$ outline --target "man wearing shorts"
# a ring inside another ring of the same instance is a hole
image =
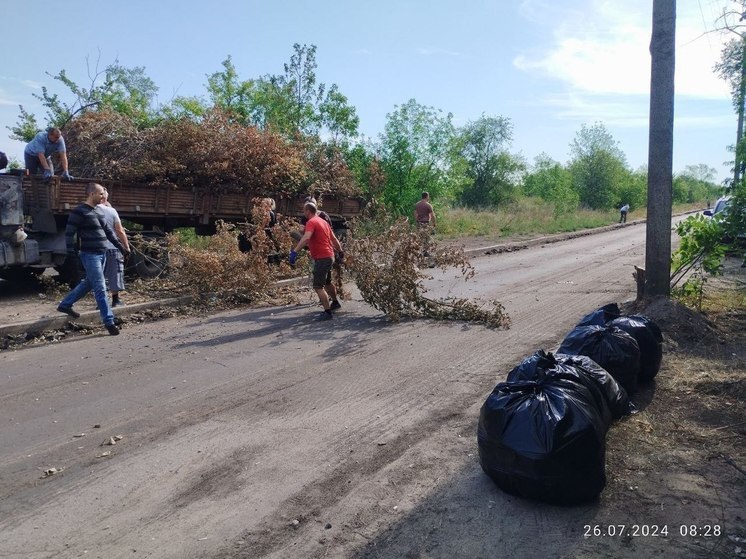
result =
[[[314,203],[308,202],[304,206],[304,215],[307,220],[303,235],[296,245],[295,249],[291,251],[289,260],[291,264],[295,263],[297,254],[303,247],[308,246],[312,258],[314,262],[313,269],[313,287],[317,294],[324,310],[319,319],[328,320],[332,318],[332,311],[342,307],[337,299],[336,289],[332,282],[331,272],[334,261],[335,249],[338,253],[343,254],[342,247],[328,223],[317,215],[317,208]]]
[[[111,308],[125,305],[120,301],[119,293],[125,289],[124,282],[124,256],[107,238],[106,243],[107,247],[104,268],[104,275],[107,284],[112,296]],[[104,188],[104,194],[99,205],[104,215],[105,222],[115,233],[128,252],[130,251],[130,247],[126,233],[122,224],[118,213],[111,205],[108,201],[108,191]]]
[[[436,224],[436,217],[432,206],[430,203],[430,195],[427,191],[423,192],[420,200],[415,205],[414,214],[423,247],[423,251],[422,255],[426,257],[429,256],[430,242],[430,235],[434,233],[434,229]]]

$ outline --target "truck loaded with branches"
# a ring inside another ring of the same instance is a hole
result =
[[[355,182],[343,159],[334,148],[309,137],[286,138],[272,132],[235,123],[224,113],[215,110],[198,121],[186,118],[168,121],[144,129],[133,126],[130,119],[109,111],[96,111],[83,114],[67,123],[64,133],[75,173],[91,178],[63,181],[57,176],[46,182],[39,177],[27,177],[23,171],[0,175],[0,277],[8,278],[43,272],[46,267],[54,267],[67,279],[72,279],[70,263],[65,261],[64,231],[70,211],[85,199],[85,185],[92,181],[102,184],[109,192],[109,199],[124,221],[134,225],[145,239],[158,237],[175,229],[189,227],[203,236],[214,233],[217,222],[242,223],[251,221],[252,209],[258,200],[270,198],[275,201],[277,213],[287,217],[301,217],[304,198],[313,196],[320,200],[337,231],[344,230],[348,219],[359,214],[363,203]],[[136,251],[130,267],[146,278],[160,271],[163,262],[149,258],[146,251]]]

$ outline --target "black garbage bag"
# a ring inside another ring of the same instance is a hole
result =
[[[634,394],[637,390],[640,365],[640,352],[638,344],[633,337],[618,328],[611,326],[599,326],[591,325],[577,327],[570,332],[560,346],[556,353],[572,355],[584,355],[589,357],[610,374],[626,391],[628,395]]]
[[[621,384],[617,382],[611,374],[589,357],[584,355],[568,355],[559,353],[555,355],[557,360],[565,366],[572,366],[579,372],[592,379],[601,391],[608,406],[613,419],[618,419],[631,413],[635,409],[629,398],[627,391]]]
[[[605,437],[607,428],[598,413],[592,396],[584,385],[566,378],[547,377],[537,381],[506,382],[498,384],[482,406],[477,433],[480,462],[483,470],[503,490],[512,494],[552,503],[569,505],[586,502],[596,498],[605,487]]]
[[[545,371],[553,367],[558,363],[554,355],[550,352],[546,352],[543,350],[538,350],[533,354],[526,358],[507,374],[507,382],[515,382],[531,380],[537,380],[541,371]]]
[[[612,419],[618,419],[632,411],[632,407],[625,389],[605,370],[587,356],[556,354],[539,350],[524,360],[507,375],[507,382],[513,382],[527,380],[538,380],[545,376],[559,376],[572,379],[585,385],[592,394],[602,420],[609,426]]]
[[[603,326],[609,321],[621,316],[621,311],[616,303],[610,303],[595,310],[584,317],[577,323],[576,327],[592,325]]]
[[[616,327],[628,333],[637,341],[640,351],[640,365],[639,382],[643,383],[651,381],[659,371],[662,359],[662,332],[656,323],[644,315],[631,315],[619,317],[611,321],[607,325]]]

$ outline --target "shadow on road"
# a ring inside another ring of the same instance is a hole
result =
[[[207,321],[208,324],[225,323],[245,323],[248,328],[244,331],[227,334],[208,339],[181,342],[173,347],[177,350],[192,347],[212,347],[239,342],[250,339],[258,339],[266,336],[271,339],[264,347],[271,348],[294,341],[313,342],[332,342],[331,346],[322,354],[324,359],[332,360],[364,349],[369,332],[378,332],[395,326],[382,315],[374,316],[363,316],[356,314],[337,313],[331,321],[320,321],[316,319],[320,312],[315,305],[308,305],[308,312],[299,316],[298,312],[304,307],[277,307],[255,310],[229,317],[212,318]]]

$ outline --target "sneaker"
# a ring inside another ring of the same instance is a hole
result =
[[[115,301],[113,301],[111,305],[112,308],[121,307],[127,306],[126,305],[123,301],[119,300]]]
[[[331,305],[330,306],[330,310],[334,311],[335,310],[341,309],[341,304],[337,301],[332,301]]]
[[[333,316],[331,312],[324,311],[318,316],[318,320],[321,321],[329,320],[333,318]]]
[[[70,307],[65,307],[61,305],[57,306],[57,311],[66,314],[71,317],[76,319],[80,317],[81,315]]]
[[[119,334],[120,332],[119,328],[114,324],[105,325],[105,326],[109,334],[113,336]]]

